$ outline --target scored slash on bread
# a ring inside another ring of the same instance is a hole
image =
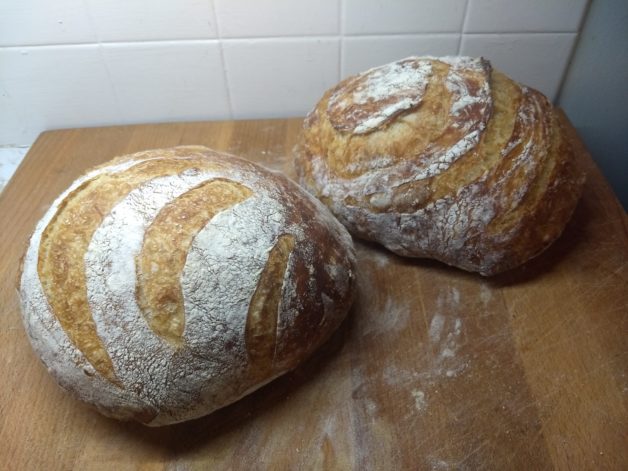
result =
[[[551,104],[542,94],[515,82],[496,70],[483,58],[455,57],[411,57],[349,77],[327,91],[305,121],[295,160],[300,182],[327,205],[353,235],[380,243],[398,255],[433,258],[454,266],[486,275],[493,275],[519,265],[542,251],[560,235],[578,200],[585,177],[576,166],[571,149]]]
[[[188,146],[143,152],[119,158],[80,177],[53,204],[37,226],[24,259],[20,290],[24,323],[34,349],[60,385],[110,417],[135,420],[150,425],[164,425],[202,416],[230,403],[298,365],[332,333],[348,313],[354,294],[355,258],[351,237],[322,204],[284,177],[242,159],[200,147]]]

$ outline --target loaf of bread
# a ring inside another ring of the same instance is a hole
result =
[[[148,425],[163,425],[200,417],[232,402],[283,373],[296,367],[331,335],[345,317],[351,305],[355,283],[355,255],[350,235],[321,203],[286,178],[250,162],[201,147],[186,146],[138,153],[116,159],[81,176],[55,201],[36,227],[23,261],[20,291],[24,323],[35,351],[61,386],[110,417],[136,420]]]
[[[584,179],[574,160],[573,152],[551,104],[540,92],[519,84],[493,69],[486,59],[462,57],[410,57],[349,77],[327,91],[305,121],[302,136],[296,150],[296,165],[301,184],[325,203],[353,235],[380,243],[398,255],[432,258],[466,270],[492,275],[519,265],[543,251],[560,235],[576,205]]]

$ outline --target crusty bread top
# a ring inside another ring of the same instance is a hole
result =
[[[326,203],[354,235],[379,242],[398,254],[434,258],[456,266],[489,275],[516,266],[544,249],[560,234],[579,196],[584,176],[574,165],[571,151],[548,100],[537,91],[520,85],[492,68],[486,59],[461,57],[410,57],[345,79],[326,93],[305,120],[302,138],[297,148],[296,164],[301,183]]]
[[[211,412],[287,370],[295,367],[333,331],[346,314],[352,299],[355,261],[350,236],[322,205],[284,177],[241,159],[194,145],[143,152],[115,160],[80,177],[55,202],[37,226],[24,260],[21,288],[24,321],[34,347],[60,384],[108,415],[157,425],[185,420]]]
[[[441,135],[452,133],[457,134],[447,139],[452,142],[456,142],[479,129],[483,129],[490,114],[490,94],[488,84],[490,65],[485,59],[457,58],[443,58],[437,61],[430,58],[409,58],[371,69],[356,76],[349,77],[331,90],[327,107],[327,115],[335,130],[357,134],[365,134],[385,126],[401,113],[417,108],[423,102],[432,74],[447,72],[445,85],[450,95],[449,113],[445,116],[446,107],[442,107],[439,111],[444,115],[439,118],[450,120],[438,130]],[[426,139],[435,147],[434,139],[427,135]]]

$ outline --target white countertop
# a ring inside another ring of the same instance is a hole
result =
[[[0,147],[0,193],[9,181],[29,149],[29,147]]]

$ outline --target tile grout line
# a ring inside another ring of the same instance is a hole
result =
[[[87,42],[19,45],[0,45],[0,50],[46,48],[58,47],[63,48],[102,45],[126,45],[147,44],[178,43],[245,42],[292,41],[297,40],[304,41],[309,40],[338,39],[346,36],[337,34],[328,35],[294,36],[235,37],[227,38],[222,37],[210,38],[158,39],[123,41],[105,41]],[[417,37],[466,35],[467,36],[530,36],[555,35],[569,35],[578,34],[578,31],[554,31],[532,32],[528,31],[508,32],[474,32],[446,31],[448,32],[402,33],[360,34],[345,35],[349,38],[364,39],[387,38],[413,38]]]
[[[115,109],[119,119],[123,119],[123,113],[121,108],[117,90],[111,74],[108,62],[106,59],[101,36],[96,26],[89,3],[89,0],[82,0],[82,3],[91,28],[96,38],[100,60],[104,68],[115,103]]]
[[[578,30],[575,37],[568,55],[567,61],[563,70],[556,94],[553,102],[557,105],[560,103],[564,86],[568,76],[579,44],[581,40],[583,30],[591,8],[592,2],[591,0],[587,0],[587,3],[582,13],[579,23]]]
[[[225,84],[226,93],[229,115],[229,119],[234,120],[234,110],[232,101],[231,86],[228,76],[223,42],[214,0],[209,0],[209,5],[212,11],[213,18],[216,28],[217,44],[218,44],[222,68],[222,73]]]
[[[460,56],[461,54],[461,50],[463,38],[465,31],[469,9],[469,5],[471,1],[472,0],[466,0],[466,1],[463,14],[462,22],[459,33],[460,35],[458,40],[458,44],[457,55]]]
[[[344,26],[345,4],[345,0],[339,0],[339,4],[338,19],[339,23],[338,27],[339,31],[339,47],[338,70],[337,81],[339,81],[344,75],[343,67],[345,51],[344,42],[345,30]]]

